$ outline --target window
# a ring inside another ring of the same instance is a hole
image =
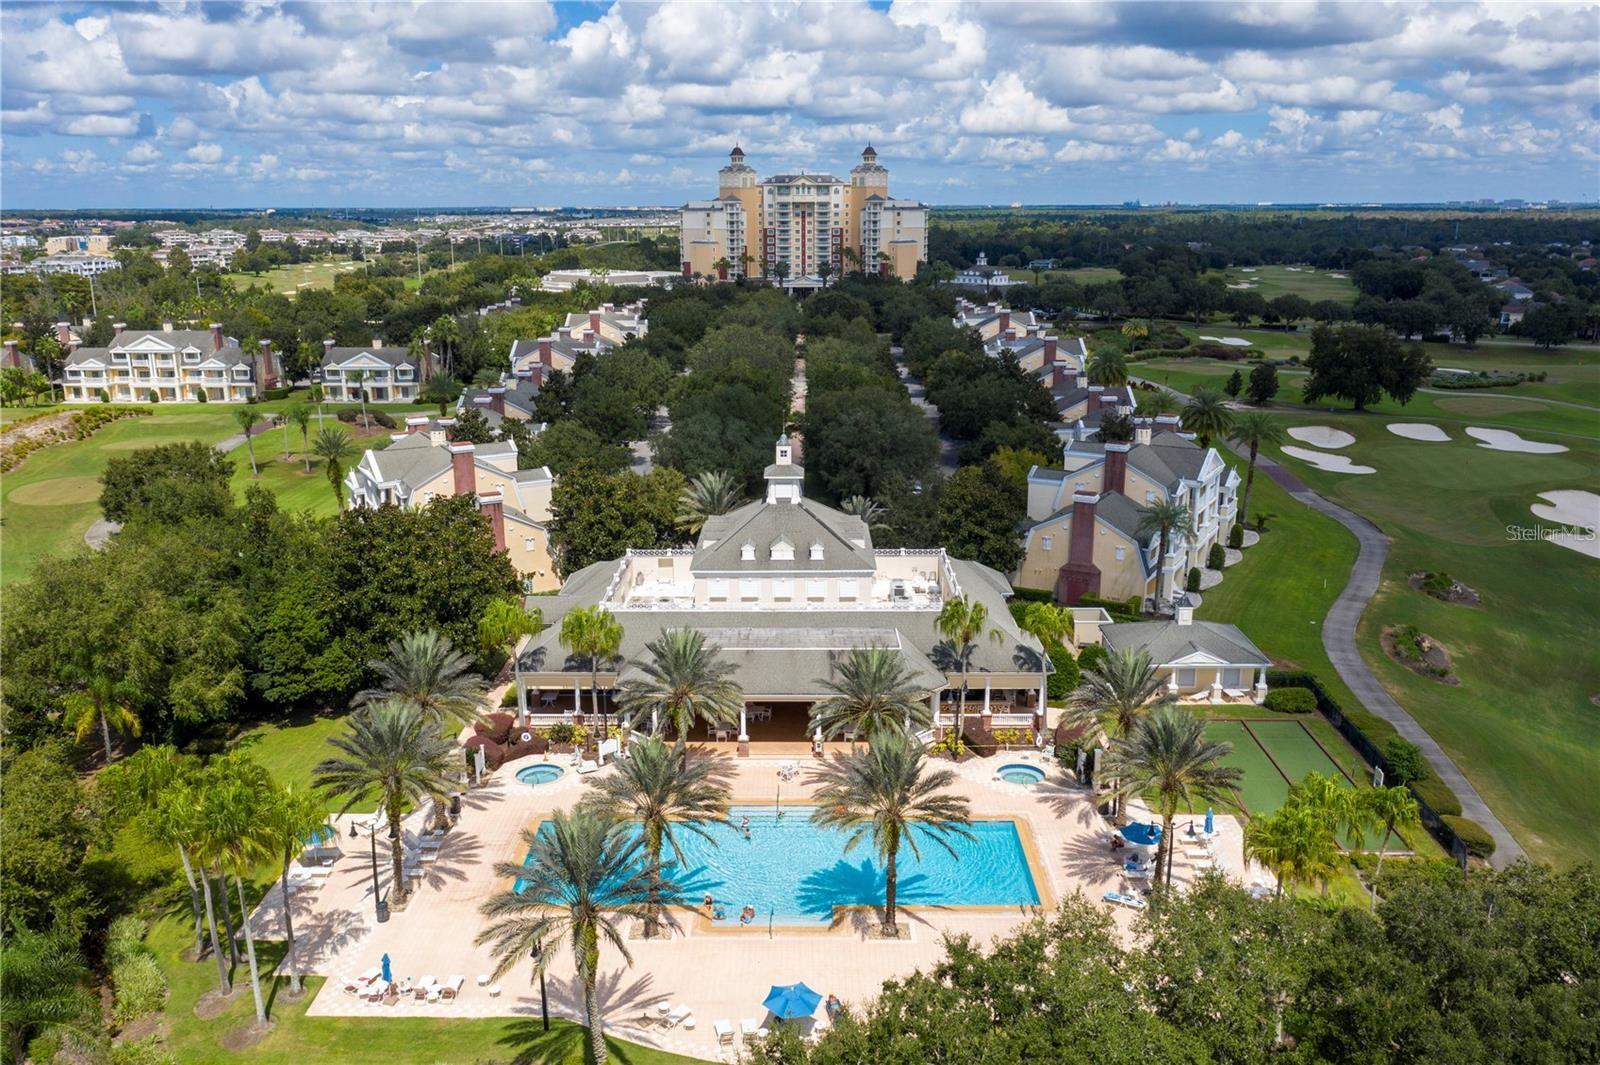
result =
[[[1185,668],[1177,670],[1178,683],[1179,689],[1191,689],[1195,687],[1197,682],[1196,677],[1196,670],[1193,668]]]
[[[1115,559],[1118,561],[1123,561],[1126,557],[1126,552],[1125,547],[1119,545],[1115,547]]]
[[[810,545],[809,554],[810,561],[822,561],[824,557],[823,546],[819,543],[814,543]]]
[[[794,545],[780,539],[772,544],[770,550],[770,560],[779,561],[794,561]]]
[[[1145,493],[1145,500],[1147,504],[1155,503],[1155,492],[1148,490]]]
[[[728,582],[726,578],[713,578],[708,581],[708,597],[713,600],[726,600],[728,595]]]
[[[755,600],[759,597],[759,591],[760,581],[755,579],[746,578],[740,580],[740,595],[741,599],[746,601]]]
[[[793,580],[788,578],[774,578],[772,582],[772,595],[775,600],[788,601],[793,597]]]
[[[747,543],[741,546],[741,561],[755,561],[755,550],[752,544]]]
[[[1242,669],[1235,667],[1231,667],[1222,670],[1222,687],[1230,689],[1236,689],[1242,687]]]
[[[853,578],[845,578],[838,581],[838,597],[842,600],[854,600],[857,595],[857,580]]]
[[[1053,546],[1053,536],[1048,534],[1047,534],[1042,537],[1042,549],[1046,552],[1051,551]]]
[[[535,537],[524,537],[524,549],[530,552],[535,549]]]
[[[1085,487],[1085,482],[1079,481],[1075,483],[1075,491],[1083,491]]]
[[[199,362],[200,356],[198,352],[189,351],[184,353],[183,360],[187,364],[194,364]]]

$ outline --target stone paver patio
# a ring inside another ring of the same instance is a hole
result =
[[[558,782],[534,787],[516,782],[515,770],[543,760],[536,757],[509,764],[463,798],[463,812],[405,909],[378,926],[373,917],[373,878],[368,835],[351,839],[348,827],[371,814],[337,819],[342,856],[323,882],[291,889],[300,969],[330,977],[307,1012],[319,1016],[537,1016],[540,1001],[530,962],[521,963],[501,981],[502,993],[494,998],[475,979],[493,969],[488,949],[472,944],[483,923],[477,907],[502,885],[492,864],[524,856],[519,832],[580,799],[587,786],[570,766]],[[983,942],[1004,935],[1031,916],[1031,909],[963,910],[918,905],[900,910],[911,931],[909,941],[868,941],[860,922],[845,921],[831,930],[773,929],[701,931],[687,914],[669,940],[631,940],[632,967],[609,945],[602,950],[599,996],[610,1032],[622,1038],[708,1059],[719,1055],[713,1021],[765,1020],[761,1001],[772,984],[799,981],[858,1005],[872,998],[887,978],[930,966],[942,955],[941,933],[964,930]],[[976,818],[1014,817],[1032,838],[1035,882],[1047,907],[1078,890],[1097,901],[1106,890],[1129,888],[1108,845],[1109,826],[1093,809],[1088,793],[1042,755],[1031,753],[970,761],[954,768]],[[457,1001],[373,1005],[342,991],[340,978],[376,966],[388,952],[396,978],[462,975],[466,983]],[[801,778],[782,783],[778,771],[787,759],[758,756],[735,760],[734,803],[770,803],[781,788],[783,802],[804,801],[810,790]],[[581,1020],[581,992],[566,952],[550,967],[548,990],[552,1015]],[[1218,817],[1216,854],[1225,869],[1239,879],[1244,868],[1240,825],[1232,817]],[[1008,761],[1031,761],[1049,769],[1046,782],[1032,789],[995,780],[994,769]],[[261,937],[282,939],[282,893],[275,887],[252,916],[252,929]],[[641,1019],[662,999],[691,1008],[695,1024],[666,1029]],[[378,830],[378,884],[388,894],[389,864],[384,831]],[[1183,855],[1180,844],[1174,879],[1188,881],[1199,864]],[[1133,912],[1117,906],[1112,917],[1126,936],[1133,923]],[[406,821],[408,833],[424,825],[421,811]],[[1179,840],[1189,818],[1178,821]]]

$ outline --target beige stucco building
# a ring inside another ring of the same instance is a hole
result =
[[[927,205],[889,196],[888,170],[877,162],[877,152],[869,144],[846,181],[830,174],[801,172],[760,179],[738,146],[731,151],[729,164],[719,171],[717,199],[687,203],[681,210],[680,240],[683,275],[725,280],[749,277],[783,278],[786,285],[820,284],[824,274],[836,275],[855,268],[910,279],[927,256]]]
[[[160,330],[127,330],[121,322],[114,325],[114,337],[106,348],[79,347],[67,322],[57,323],[57,339],[69,352],[62,370],[64,401],[76,403],[98,402],[103,392],[109,402],[207,402],[242,403],[277,384],[276,358],[265,339],[254,354],[244,351],[236,339],[224,335],[222,325],[214,323],[207,330],[174,329],[170,321]]]

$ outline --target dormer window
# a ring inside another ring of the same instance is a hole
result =
[[[187,364],[194,364],[200,362],[200,353],[196,351],[185,351],[183,357],[183,361]]]
[[[741,561],[754,561],[756,558],[754,544],[747,543],[741,546]]]
[[[813,543],[809,549],[809,559],[812,561],[823,561],[824,557],[823,546],[819,543]]]
[[[795,556],[793,545],[785,541],[779,540],[772,544],[770,550],[770,560],[777,561],[793,561]]]

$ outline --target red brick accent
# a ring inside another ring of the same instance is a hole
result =
[[[1125,493],[1127,455],[1131,445],[1125,443],[1106,443],[1105,447],[1104,492]]]
[[[454,479],[454,493],[458,495],[471,494],[475,493],[475,445],[471,443],[461,443],[449,445],[451,456]]]

